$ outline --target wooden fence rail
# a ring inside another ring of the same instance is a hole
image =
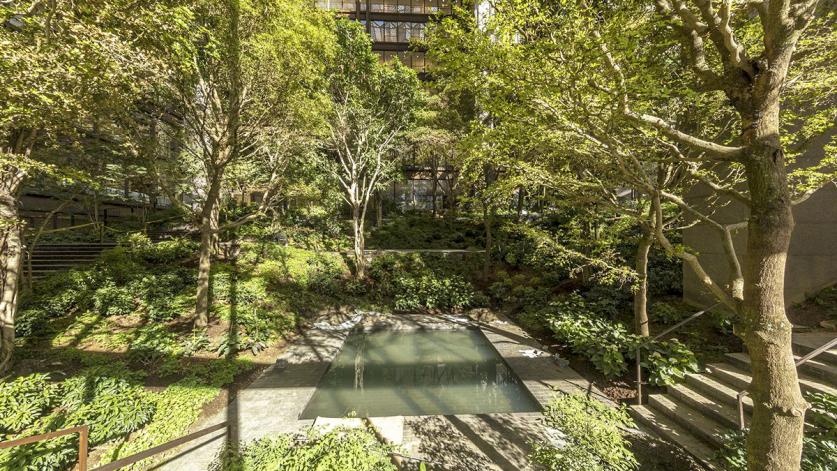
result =
[[[90,471],[113,471],[159,454],[191,441],[219,430],[226,429],[228,425],[227,421],[217,424],[146,450],[106,464]],[[89,427],[85,425],[47,433],[1,442],[0,449],[24,445],[36,442],[55,438],[76,433],[80,433],[78,471],[88,471],[87,466]]]

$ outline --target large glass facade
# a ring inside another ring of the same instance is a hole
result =
[[[451,0],[372,0],[369,4],[369,11],[378,13],[427,14],[450,14],[452,11]],[[358,4],[353,0],[316,0],[316,4],[319,8],[347,12],[355,12],[358,8]],[[359,11],[367,11],[367,0],[361,0],[359,3]]]
[[[316,0],[316,4],[319,8],[338,11],[361,22],[369,31],[373,44],[373,48],[385,63],[397,58],[404,64],[420,72],[428,72],[431,67],[423,51],[407,50],[418,48],[413,42],[424,38],[426,22],[431,18],[422,15],[450,14],[452,10],[452,0]]]
[[[370,30],[373,42],[408,43],[414,39],[423,39],[425,23],[388,21],[372,21]]]
[[[421,51],[376,51],[381,62],[387,63],[397,58],[401,63],[419,72],[427,72],[432,70],[432,62],[427,58],[425,53]]]
[[[438,14],[436,13],[451,14],[451,0],[371,0],[370,11],[374,12],[389,13]]]

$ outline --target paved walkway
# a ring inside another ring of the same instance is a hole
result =
[[[298,420],[299,415],[313,394],[318,383],[348,334],[348,330],[318,324],[320,328],[314,328],[293,344],[254,382],[239,393],[237,399],[219,412],[195,425],[193,429],[197,430],[226,421],[232,424],[229,438],[224,430],[193,442],[155,469],[185,471],[205,471],[220,452],[225,440],[241,444],[263,437],[283,433],[302,432],[314,425],[314,420]],[[406,417],[372,419],[373,424],[386,436],[401,445],[406,456],[417,458],[449,470],[533,470],[527,459],[531,440],[545,440],[539,425],[540,413]],[[575,371],[550,357],[538,343],[518,327],[504,319],[478,324],[465,318],[446,316],[410,315],[379,316],[369,312],[362,321],[365,327],[385,327],[391,329],[443,329],[479,327],[537,400],[544,406],[555,390],[570,393],[589,393],[606,400],[604,396]],[[316,425],[333,425],[333,420],[321,421]],[[526,357],[534,351],[543,353],[533,358]],[[339,325],[340,319],[331,321]]]

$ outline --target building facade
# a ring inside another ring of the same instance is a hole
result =
[[[430,20],[441,15],[448,15],[452,13],[452,0],[317,0],[316,5],[320,8],[338,12],[363,24],[372,38],[373,50],[384,63],[397,57],[402,63],[421,73],[427,73],[432,69],[432,65],[427,58],[424,50],[414,44],[415,40],[423,39],[425,27]]]

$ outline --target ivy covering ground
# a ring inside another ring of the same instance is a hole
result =
[[[185,435],[206,405],[239,376],[257,366],[255,355],[293,333],[302,319],[334,304],[333,296],[340,288],[347,269],[340,256],[262,242],[244,242],[235,261],[216,264],[212,279],[214,322],[207,330],[191,330],[191,310],[194,304],[194,243],[182,239],[153,244],[143,236],[130,236],[104,255],[92,266],[58,274],[35,284],[35,291],[25,295],[17,327],[19,364],[38,370],[0,381],[0,439],[5,440],[86,424],[90,426],[90,446],[101,463],[107,463]],[[77,436],[66,437],[0,451],[0,469],[42,470],[67,470],[77,459]],[[135,464],[131,469],[146,469],[148,461]]]
[[[312,471],[350,470],[357,471],[397,471],[388,455],[395,450],[390,446],[381,444],[371,432],[361,429],[348,429],[338,428],[327,432],[313,430],[299,440],[294,435],[281,435],[256,441],[247,445],[241,451],[226,450],[210,469],[214,471],[258,471],[267,470]]]

